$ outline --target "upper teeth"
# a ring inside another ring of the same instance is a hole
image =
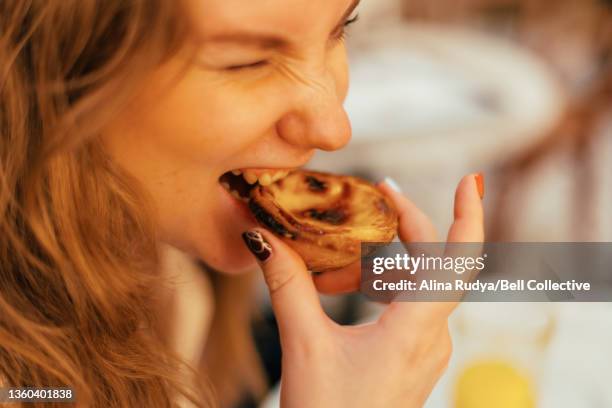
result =
[[[279,171],[266,171],[257,175],[254,170],[246,170],[242,172],[243,178],[250,184],[254,184],[258,181],[260,185],[265,186],[269,185],[285,177],[290,172],[285,170]]]
[[[287,170],[267,171],[263,172],[258,175],[252,170],[234,170],[231,172],[235,175],[240,175],[250,184],[254,184],[258,181],[261,186],[266,186],[271,184],[288,175],[289,171]],[[240,200],[248,203],[248,197],[242,197],[238,191],[232,189],[229,183],[225,182],[221,182],[222,186],[231,193],[231,195]]]
[[[254,184],[258,179],[257,175],[248,171],[243,174],[243,178],[250,184]]]

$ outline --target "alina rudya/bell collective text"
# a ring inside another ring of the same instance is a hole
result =
[[[540,281],[533,279],[528,280],[520,279],[513,281],[504,279],[488,282],[477,280],[471,282],[459,279],[451,281],[441,281],[434,279],[428,279],[417,282],[406,279],[393,282],[386,282],[381,279],[377,279],[372,282],[372,288],[376,291],[451,291],[474,292],[525,291],[540,291],[544,292],[551,291],[583,291],[587,292],[591,290],[591,284],[588,282],[578,282],[574,280],[561,282],[550,280],[546,280]]]

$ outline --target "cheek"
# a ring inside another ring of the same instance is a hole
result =
[[[280,114],[279,109],[282,105],[282,95],[276,95],[273,87],[265,83],[252,89],[245,89],[225,79],[221,80],[214,75],[195,68],[189,70],[180,81],[161,94],[154,89],[148,90],[135,104],[129,115],[130,125],[140,137],[142,143],[155,144],[168,155],[179,157],[187,162],[205,164],[209,167],[225,167],[228,159],[255,143],[263,136],[267,134]],[[161,72],[160,77],[172,77],[169,73]]]
[[[138,179],[151,198],[156,209],[159,234],[159,239],[199,258],[217,270],[237,274],[255,266],[255,260],[242,244],[241,233],[252,226],[245,217],[237,217],[231,198],[222,190],[217,179],[229,167],[234,168],[245,160],[243,150],[260,137],[266,126],[259,124],[262,115],[251,115],[248,109],[244,109],[246,115],[238,115],[232,106],[246,104],[247,100],[239,102],[238,95],[231,97],[226,94],[208,98],[209,92],[197,83],[186,80],[157,100],[143,98],[135,103],[139,108],[128,112],[109,130],[107,139],[109,148],[115,160],[126,170]]]

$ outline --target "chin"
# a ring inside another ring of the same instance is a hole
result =
[[[257,267],[257,264],[250,253],[247,253],[246,256],[242,256],[233,258],[219,260],[219,259],[208,260],[200,258],[205,265],[216,272],[229,275],[239,275],[254,271]]]
[[[226,235],[214,240],[198,241],[205,244],[196,246],[194,256],[211,269],[219,273],[235,275],[251,272],[257,268],[257,264],[256,260],[246,247],[243,242],[241,235],[242,230],[231,233],[225,230]]]
[[[185,253],[193,259],[201,262],[213,271],[225,274],[236,275],[251,272],[257,268],[257,261],[244,244],[241,234],[256,225],[242,222],[234,217],[222,217],[220,213],[218,217],[210,217],[219,222],[209,222],[191,223],[194,228],[190,232],[183,229],[181,233],[175,233],[171,235],[167,235],[161,240]]]

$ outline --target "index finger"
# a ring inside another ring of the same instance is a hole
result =
[[[484,238],[484,217],[481,194],[484,194],[483,179],[482,174],[474,174],[463,177],[456,190],[455,196],[454,213],[454,221],[449,230],[447,237],[447,242],[451,243],[462,242],[483,242]]]
[[[473,174],[464,177],[460,182],[455,193],[454,214],[454,220],[448,235],[450,242],[473,242],[478,243],[483,241],[484,235],[482,201],[477,176]],[[392,302],[380,318],[385,321],[398,320],[397,327],[404,331],[406,326],[421,322],[426,325],[441,319],[446,320],[459,303],[461,294],[457,293],[457,300],[445,302]]]

